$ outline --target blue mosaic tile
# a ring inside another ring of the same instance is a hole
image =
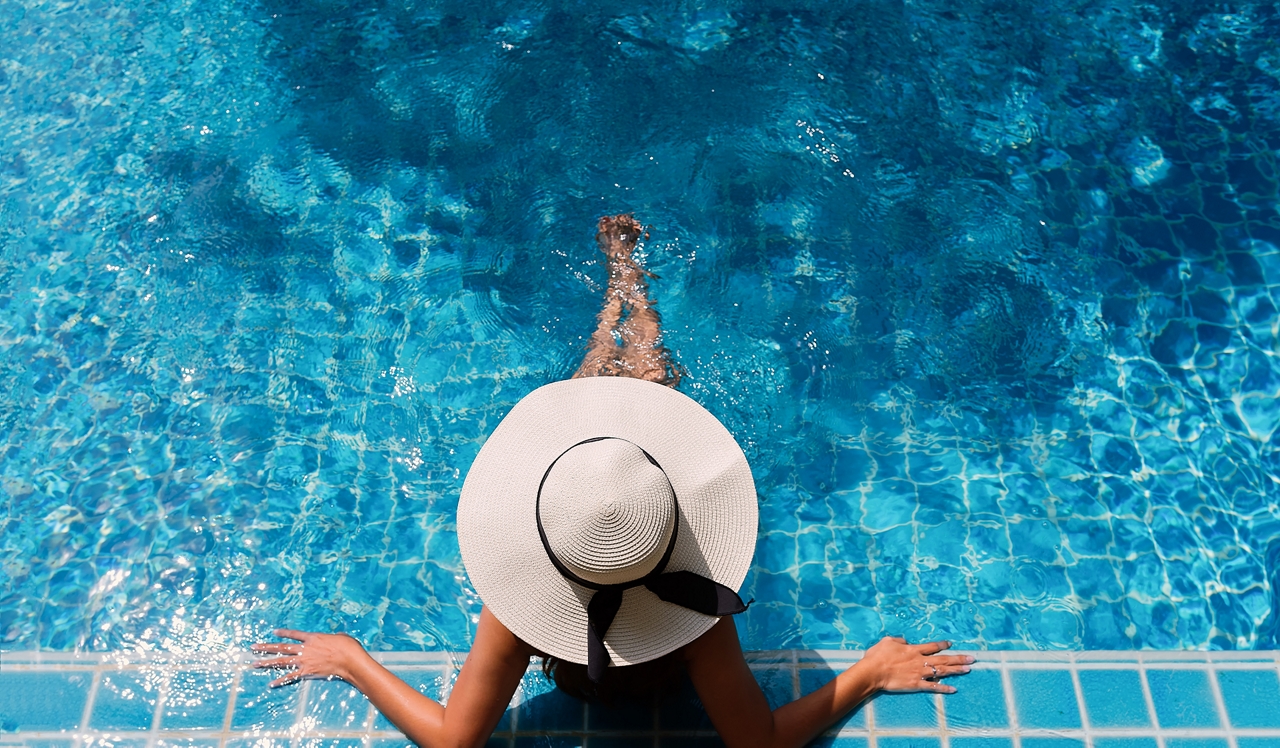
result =
[[[67,731],[79,728],[92,678],[89,673],[45,673],[9,672],[0,674],[0,732],[29,731]]]
[[[1280,698],[1280,680],[1275,671],[1218,670],[1216,675],[1231,725],[1238,728],[1280,728],[1280,708],[1274,708]]]
[[[933,694],[926,693],[898,694],[882,693],[874,698],[873,705],[876,729],[893,728],[937,727],[937,714]]]
[[[399,738],[381,738],[375,739],[370,742],[370,748],[418,748],[406,738],[401,737]],[[509,738],[491,738],[486,745],[486,748],[507,748],[509,742]]]
[[[231,690],[232,674],[225,672],[196,672],[180,671],[172,674],[160,717],[160,728],[165,729],[220,729],[224,723]]]
[[[303,714],[307,717],[315,720],[314,724],[319,729],[356,729],[364,727],[370,716],[370,703],[362,693],[349,684],[340,680],[330,681],[316,680],[308,682],[308,692]]]
[[[1157,748],[1157,743],[1155,739],[1151,737],[1098,737],[1094,736],[1093,743],[1094,748]]]
[[[127,738],[107,733],[92,733],[82,744],[82,748],[147,748],[148,742],[146,738]]]
[[[303,738],[296,743],[294,748],[363,748],[363,739],[354,738]]]
[[[104,673],[97,691],[89,725],[94,730],[149,730],[152,724],[159,690],[156,676],[134,671]]]
[[[656,710],[653,704],[644,702],[631,702],[607,705],[598,703],[587,704],[587,730],[625,730],[632,731],[653,729],[656,723]]]
[[[798,670],[800,694],[803,696],[819,689],[838,675],[837,671],[825,668],[805,668]],[[854,710],[844,716],[832,725],[833,730],[846,727],[866,729],[866,703],[865,701]]]
[[[287,738],[259,737],[246,737],[244,738],[238,738],[228,739],[225,744],[226,748],[291,748],[291,740]]]
[[[1056,729],[1065,728],[1079,728],[1081,724],[1074,686],[1070,673],[1066,670],[1041,669],[1037,670],[1010,670],[1010,676],[1019,726],[1023,727]]]
[[[1012,742],[1011,738],[994,737],[987,737],[951,737],[949,741],[951,748],[1012,748]]]
[[[1085,748],[1085,742],[1081,740],[1065,738],[1039,737],[1035,737],[1023,736],[1021,742],[1023,748]]]
[[[948,679],[948,683],[957,687],[957,692],[943,697],[947,727],[1004,728],[1009,726],[1009,722],[1000,670],[976,670],[957,678]]]
[[[877,742],[878,748],[940,748],[941,742],[937,737],[913,737],[893,736],[891,737],[878,737]]]
[[[1216,706],[1211,692],[1207,672],[1200,670],[1147,670],[1147,679],[1160,728],[1218,727],[1219,721]]]
[[[1280,748],[1280,736],[1274,737],[1254,737],[1238,736],[1236,740],[1237,744],[1237,748]]]
[[[207,739],[195,738],[191,739],[171,738],[160,739],[155,742],[155,748],[219,748],[219,741],[215,739]]]
[[[71,748],[75,745],[75,741],[70,740],[52,739],[28,738],[24,736],[21,740],[20,744],[26,748]]]
[[[1090,724],[1093,728],[1134,727],[1149,726],[1151,722],[1143,693],[1140,676],[1136,670],[1080,670],[1078,674]]]
[[[1229,748],[1228,740],[1221,738],[1195,737],[1168,737],[1165,741],[1165,748]]]
[[[238,687],[231,725],[232,730],[284,730],[292,726],[297,719],[301,702],[302,689],[296,684],[272,689],[268,685],[275,677],[270,673],[262,671],[249,671],[244,674]]]

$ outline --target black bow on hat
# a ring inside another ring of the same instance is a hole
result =
[[[621,605],[625,590],[642,585],[662,600],[706,615],[719,617],[744,612],[750,603],[744,603],[736,592],[726,586],[691,571],[664,572],[676,543],[679,526],[679,501],[673,502],[675,511],[674,526],[664,554],[653,570],[639,579],[617,584],[600,584],[583,579],[567,568],[552,550],[543,527],[540,511],[542,489],[556,462],[574,447],[615,437],[594,437],[574,444],[559,455],[548,467],[539,484],[536,507],[537,527],[542,546],[553,565],[566,579],[595,591],[588,603],[588,677],[594,683],[600,683],[611,660],[603,640]],[[657,461],[639,445],[635,445],[651,463],[666,475]]]

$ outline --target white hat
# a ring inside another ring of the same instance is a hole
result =
[[[457,526],[462,559],[473,584],[490,611],[515,635],[538,650],[567,661],[587,664],[595,681],[608,663],[634,664],[660,657],[696,639],[713,625],[717,617],[746,609],[736,594],[750,565],[756,539],[757,509],[754,482],[743,452],[721,422],[692,399],[663,385],[626,377],[589,377],[543,385],[516,404],[489,437],[470,468],[459,500]]]

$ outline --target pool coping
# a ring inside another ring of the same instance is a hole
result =
[[[950,748],[953,739],[980,738],[1004,741],[1013,748],[1024,748],[1023,739],[1068,741],[1057,745],[1095,747],[1100,740],[1114,745],[1113,739],[1142,739],[1158,748],[1211,745],[1241,748],[1280,746],[1280,708],[1273,726],[1234,726],[1219,674],[1234,671],[1272,673],[1280,683],[1280,650],[1240,651],[1110,651],[956,650],[977,657],[973,671],[999,671],[1006,719],[1004,727],[949,724],[945,695],[919,694],[909,697],[932,704],[933,725],[879,724],[877,698],[860,707],[862,725],[842,725],[823,734],[832,739],[853,739],[858,746],[888,748],[877,741],[886,738],[928,739],[929,745]],[[0,730],[0,746],[51,741],[77,748],[122,742],[153,747],[174,740],[230,746],[251,743],[300,746],[315,739],[338,740],[350,746],[405,740],[399,731],[376,727],[376,711],[369,705],[358,723],[345,727],[324,727],[305,713],[313,692],[325,687],[324,681],[304,681],[297,690],[296,722],[287,729],[231,729],[244,675],[256,656],[244,650],[202,653],[136,652],[75,653],[26,650],[0,653],[0,676],[24,673],[80,673],[92,676],[78,727],[58,730]],[[221,729],[173,729],[160,727],[171,672],[213,672],[231,676],[230,692]],[[105,674],[131,671],[159,673],[160,682],[150,729],[106,730],[90,728],[98,690]],[[1088,671],[1135,671],[1138,675],[1149,723],[1138,727],[1092,726],[1079,674]],[[1069,672],[1079,715],[1078,726],[1021,726],[1013,681],[1026,671]],[[1218,726],[1165,726],[1159,716],[1164,712],[1148,681],[1149,670],[1203,672]],[[802,673],[846,667],[862,657],[861,650],[774,650],[746,652],[747,662],[758,678],[772,678],[782,700],[800,696]],[[591,729],[585,704],[580,726],[563,729],[521,729],[519,704],[532,696],[517,690],[508,719],[493,735],[498,744],[536,736],[580,739],[583,746],[593,738],[652,738],[656,742],[716,736],[710,729],[661,729],[656,716],[650,729]],[[374,652],[375,659],[402,673],[437,673],[447,682],[466,652]],[[1268,701],[1270,707],[1280,703],[1280,690]]]

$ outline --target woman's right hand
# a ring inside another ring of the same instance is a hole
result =
[[[968,673],[975,658],[965,655],[944,655],[938,654],[951,647],[951,642],[943,641],[912,645],[902,638],[886,636],[868,650],[859,665],[868,669],[878,690],[895,692],[931,691],[941,693],[954,693],[957,689],[936,680],[940,678]]]
[[[284,655],[272,659],[260,660],[253,663],[254,668],[286,669],[293,671],[271,682],[272,688],[290,684],[305,678],[340,678],[349,682],[353,682],[352,673],[358,664],[369,656],[360,643],[346,634],[324,634],[285,629],[278,629],[273,632],[278,637],[297,640],[300,644],[272,643],[260,643],[252,645],[251,649],[254,653]]]

